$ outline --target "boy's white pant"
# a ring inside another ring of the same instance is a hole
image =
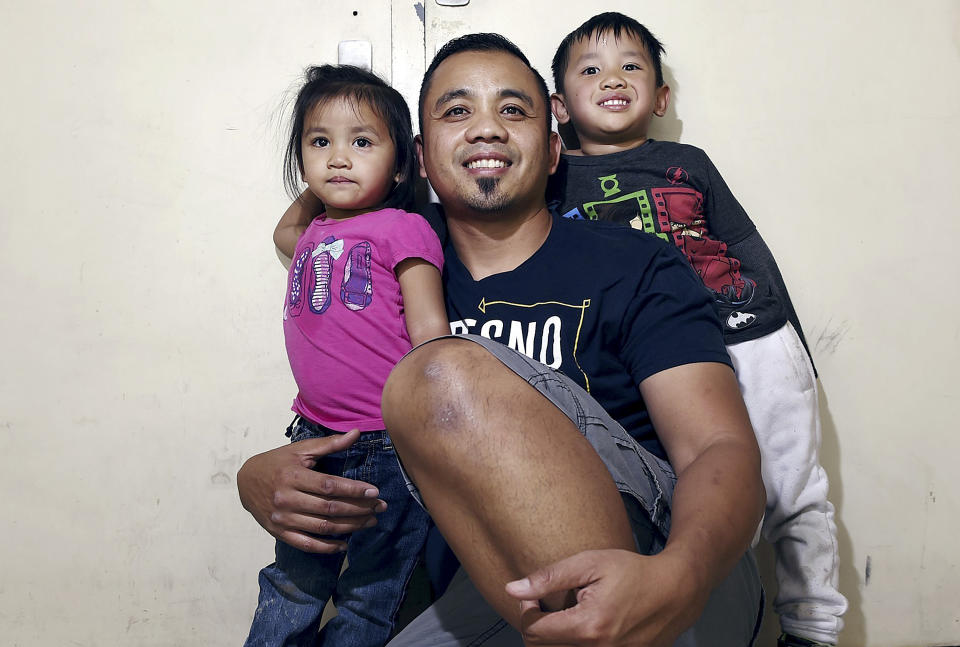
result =
[[[842,616],[847,608],[847,601],[838,590],[838,550],[833,506],[827,498],[828,479],[819,462],[821,432],[816,381],[808,355],[792,325],[788,322],[784,327],[761,338],[727,346],[762,454],[762,475],[767,494],[767,505],[762,527],[762,536],[774,546],[778,592],[773,603],[783,631],[808,639],[834,644],[843,626]]]

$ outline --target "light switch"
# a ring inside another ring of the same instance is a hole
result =
[[[372,70],[372,46],[369,41],[357,40],[339,41],[338,52],[338,60],[339,64],[356,66],[368,70]]]

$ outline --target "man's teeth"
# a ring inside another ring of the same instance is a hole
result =
[[[508,166],[506,161],[495,159],[479,159],[468,163],[467,167],[471,169],[482,168],[500,168]]]
[[[625,106],[629,103],[627,100],[619,99],[610,99],[602,102],[601,105],[604,106]]]

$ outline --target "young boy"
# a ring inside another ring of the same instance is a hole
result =
[[[847,602],[838,590],[837,545],[833,506],[827,499],[827,476],[819,464],[820,426],[815,376],[798,321],[775,261],[751,221],[703,150],[684,144],[648,140],[647,131],[653,117],[665,115],[671,90],[664,84],[660,58],[664,47],[642,24],[619,13],[602,13],[587,21],[562,41],[552,62],[556,92],[552,97],[552,109],[560,125],[572,126],[579,140],[579,149],[566,152],[548,189],[548,203],[564,217],[619,221],[671,242],[682,251],[718,303],[727,344],[761,449],[768,500],[762,533],[775,549],[779,591],[774,603],[783,631],[778,644],[785,647],[836,644]]]

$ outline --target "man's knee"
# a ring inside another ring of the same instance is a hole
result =
[[[470,408],[470,400],[477,395],[478,373],[484,365],[496,360],[481,346],[470,341],[444,337],[421,346],[403,358],[392,371],[384,387],[382,399],[382,415],[387,428],[394,440],[422,440],[428,431],[455,430],[461,426],[466,408]]]

